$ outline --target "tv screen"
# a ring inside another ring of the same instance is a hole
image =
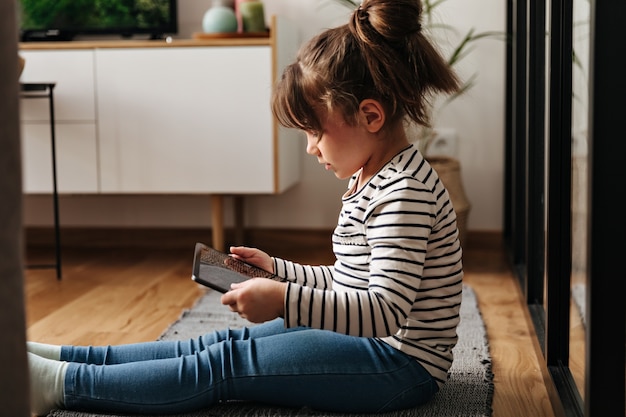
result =
[[[153,38],[159,38],[166,34],[173,34],[178,32],[177,15],[177,0],[20,0],[20,24],[22,41],[58,40],[70,40],[79,35],[113,34],[128,37],[138,34],[146,34]]]

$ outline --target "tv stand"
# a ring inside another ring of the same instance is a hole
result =
[[[120,36],[123,40],[139,40],[139,38],[143,39],[152,40],[162,40],[166,39],[166,35],[163,33],[158,32],[152,33],[132,33],[126,32],[128,33],[121,33]],[[147,38],[145,37],[147,34]]]
[[[61,42],[72,41],[75,36],[69,33],[58,30],[43,30],[41,31],[26,31],[21,34],[20,39],[23,42]]]
[[[166,39],[166,35],[163,33],[152,33],[149,38],[149,40],[164,40]]]

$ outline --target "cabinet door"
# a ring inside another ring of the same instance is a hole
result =
[[[59,193],[94,193],[98,191],[96,136],[95,125],[91,123],[76,123],[74,124],[58,124],[56,128],[56,147],[57,189]],[[23,181],[23,188],[25,193],[52,193],[52,160],[50,132],[50,125],[43,123],[24,123],[22,127]]]
[[[217,47],[122,49],[103,49],[96,52],[101,179],[102,192],[122,193],[274,193],[274,133],[269,101],[271,89],[271,50],[269,46],[237,46],[233,47]]]
[[[98,193],[97,140],[96,136],[95,107],[94,54],[92,50],[71,51],[67,50],[21,51],[27,62],[20,82],[55,82],[54,96],[57,179],[57,188],[60,193]],[[49,102],[48,98],[29,98],[21,100],[21,115],[23,163],[23,188],[25,193],[48,193],[52,191],[52,169],[51,136]]]
[[[56,86],[54,90],[55,104],[55,116],[57,123],[68,121],[88,121],[95,124],[94,57],[94,50],[46,50],[34,51],[19,51],[25,59],[25,67],[20,82],[55,82]],[[47,121],[49,117],[48,102],[44,100],[33,100],[24,101],[21,110],[21,117],[23,121]]]

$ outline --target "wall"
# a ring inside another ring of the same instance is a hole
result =
[[[504,104],[505,45],[503,41],[485,40],[476,44],[458,68],[461,75],[467,77],[477,71],[478,75],[477,85],[468,94],[445,108],[437,118],[437,126],[454,128],[458,135],[457,155],[462,164],[462,173],[467,194],[472,206],[468,224],[470,230],[501,231],[503,214]],[[131,226],[202,227],[210,225],[209,196],[64,196],[61,200],[61,223],[65,226]],[[346,183],[338,180],[332,174],[321,169],[314,158],[306,156],[302,165],[303,177],[301,183],[280,196],[250,196],[245,199],[247,225],[257,227],[326,229],[334,226]],[[349,13],[348,9],[331,0],[264,0],[266,15],[281,14],[297,22],[302,40],[307,39],[322,29],[344,23]],[[440,7],[440,19],[459,28],[459,34],[465,34],[471,26],[479,30],[505,31],[505,2],[494,0],[449,0]],[[202,17],[212,0],[179,1],[179,37],[185,38],[200,30]],[[51,225],[50,198],[45,196],[28,196],[25,200],[25,221],[27,225]],[[232,217],[227,214],[225,221],[232,224]],[[232,203],[227,199],[227,210]]]

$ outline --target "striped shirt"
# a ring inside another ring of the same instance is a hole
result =
[[[458,324],[462,290],[462,252],[458,238],[455,214],[448,193],[437,174],[414,146],[410,145],[391,160],[361,189],[355,190],[358,174],[350,179],[348,193],[342,197],[343,205],[333,237],[333,248],[336,258],[335,266],[306,266],[274,257],[275,271],[289,281],[285,304],[285,322],[287,327],[305,326],[361,337],[374,337],[416,358],[442,386],[445,381],[453,359],[452,350],[457,340],[456,328]]]

